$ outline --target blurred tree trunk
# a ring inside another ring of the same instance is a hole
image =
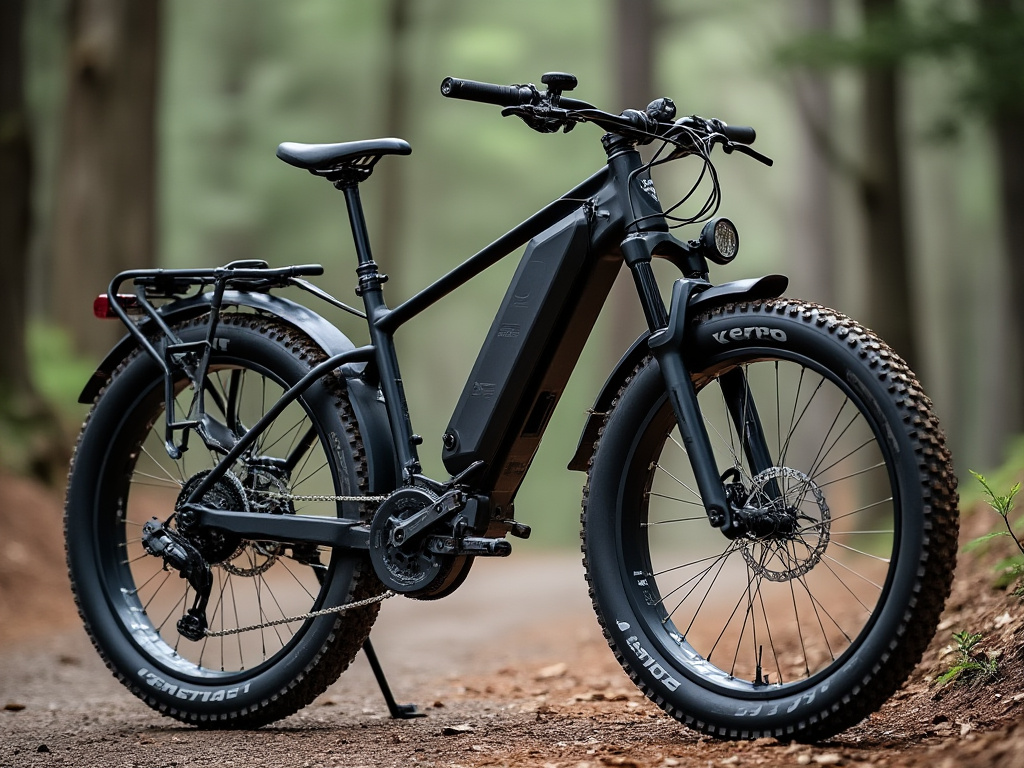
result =
[[[1001,100],[991,119],[997,152],[1004,249],[1010,281],[1011,318],[1013,325],[1013,345],[1015,349],[1015,368],[1011,380],[1015,392],[1019,393],[1024,381],[1024,315],[1019,306],[1024,294],[1024,105],[1017,99]],[[1004,427],[1012,433],[1023,431],[1024,404],[1018,394],[1009,401],[1004,401],[998,406]],[[1011,22],[1021,23],[1021,19],[1013,19],[1013,14],[1022,15],[1024,11],[1015,9],[1013,0],[982,0],[982,11],[991,17],[990,23]],[[993,76],[999,77],[999,66],[1004,62],[998,61],[987,67]]]
[[[828,71],[808,68],[795,72],[795,93],[799,111],[802,138],[800,211],[791,253],[793,294],[810,298],[831,307],[836,301],[835,279],[836,261],[833,216],[832,167],[829,157],[828,138],[831,134],[833,113],[832,92]],[[834,10],[832,0],[803,0],[799,7],[799,23],[810,34],[832,34]]]
[[[123,331],[114,323],[93,323],[90,304],[96,294],[104,291],[116,271],[155,265],[156,121],[160,0],[72,0],[70,7],[70,34],[67,69],[67,91],[58,168],[52,296],[54,317],[68,330],[78,351],[101,355]]]
[[[31,178],[31,153],[26,105],[24,101],[22,39],[24,0],[7,0],[0,4],[0,276],[0,325],[6,338],[0,348],[0,408],[9,407],[12,394],[28,392],[31,388],[25,345],[26,318],[27,258],[30,222]]]
[[[656,13],[655,0],[616,0],[612,28],[612,48],[617,52],[616,85],[616,98],[620,110],[629,108],[642,109],[656,97],[654,93],[655,29]]]
[[[386,75],[385,96],[384,135],[409,140],[409,95],[407,83],[411,75],[408,64],[408,45],[411,3],[407,0],[390,0],[387,11],[385,42]],[[374,246],[375,257],[391,274],[402,274],[400,249],[403,228],[395,223],[406,221],[404,161],[400,156],[384,159],[379,167],[380,189],[384,202],[381,208],[386,214],[381,220]],[[395,286],[401,291],[405,286]]]
[[[24,0],[4,0],[0,5],[0,277],[0,331],[5,336],[0,348],[0,426],[4,435],[0,448],[0,457],[4,464],[51,482],[63,474],[67,458],[65,444],[56,415],[37,393],[33,385],[26,348],[29,237],[31,220],[32,159],[28,116],[24,96]]]
[[[615,103],[620,111],[628,108],[643,109],[656,98],[654,80],[656,5],[654,0],[615,0],[610,45],[617,55],[615,79]],[[631,273],[624,267],[614,284],[608,300],[611,321],[605,365],[612,366],[646,327]]]
[[[909,252],[904,198],[905,178],[900,130],[902,113],[898,82],[900,73],[895,63],[877,63],[867,62],[863,73],[862,132],[863,149],[862,172],[859,186],[866,227],[865,245],[868,294],[865,320],[891,347],[913,367],[918,360],[914,329],[913,299],[909,275]],[[897,11],[897,0],[862,0],[865,23],[869,32],[872,23],[894,16]]]

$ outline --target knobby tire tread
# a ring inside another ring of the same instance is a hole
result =
[[[678,721],[698,731],[719,738],[754,739],[764,737],[796,738],[802,741],[816,741],[832,736],[858,723],[879,708],[904,683],[924,655],[950,592],[958,545],[957,483],[951,457],[930,401],[906,363],[874,333],[843,314],[818,304],[782,298],[738,304],[728,304],[707,310],[693,322],[698,323],[724,315],[786,315],[816,327],[853,349],[886,387],[902,414],[903,423],[915,445],[917,471],[924,504],[924,541],[913,595],[890,645],[890,653],[876,661],[871,676],[827,710],[808,716],[790,728],[732,730],[680,709],[638,675],[612,637],[595,593],[586,542],[592,468],[609,421],[631,381],[654,360],[650,355],[640,362],[622,383],[600,427],[588,465],[587,480],[583,490],[581,520],[581,548],[589,595],[603,634],[616,659],[634,683],[654,703]]]
[[[165,715],[201,728],[257,728],[293,714],[310,703],[340,677],[359,651],[379,612],[379,603],[338,614],[331,634],[300,674],[280,688],[277,693],[251,706],[213,716],[178,709],[160,701],[115,665],[96,637],[82,607],[82,598],[75,583],[68,560],[69,578],[77,610],[93,645],[114,677],[147,705]],[[233,326],[257,331],[269,341],[283,346],[311,368],[328,358],[323,350],[298,329],[259,314],[224,312],[219,319],[220,326]],[[339,411],[356,469],[357,486],[361,494],[368,494],[367,466],[363,443],[343,378],[334,371],[323,379]],[[355,568],[347,602],[353,602],[382,594],[384,589],[367,560]],[[111,382],[144,351],[137,348],[119,364],[96,396],[82,426],[70,464],[68,490],[80,443],[95,409]],[[201,317],[183,324],[179,329],[203,325],[209,317]],[[66,511],[64,521],[66,558],[71,558],[68,549],[68,516]]]

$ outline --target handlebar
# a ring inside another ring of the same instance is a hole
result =
[[[483,103],[504,107],[529,106],[537,106],[545,102],[547,95],[531,84],[505,86],[451,77],[445,77],[440,86],[441,94],[446,97]],[[568,110],[585,109],[593,109],[592,105],[587,102],[558,95],[557,107]]]
[[[561,73],[549,73],[542,80],[550,86],[546,93],[531,84],[506,86],[452,77],[445,77],[440,86],[442,96],[504,107],[502,115],[517,115],[533,128],[542,132],[552,132],[561,128],[567,131],[580,122],[591,122],[607,131],[645,144],[658,137],[670,140],[686,132],[706,135],[725,142],[727,152],[735,145],[748,145],[755,141],[756,133],[753,127],[729,125],[718,119],[707,119],[691,116],[672,122],[676,108],[669,98],[652,102],[645,111],[628,109],[618,115],[603,111],[586,102],[563,96],[559,84],[567,90],[575,85],[575,77]],[[764,156],[750,150],[742,152],[770,164]]]

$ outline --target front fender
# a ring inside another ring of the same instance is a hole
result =
[[[368,462],[370,493],[376,494],[393,490],[401,480],[396,453],[392,444],[390,426],[384,402],[377,385],[363,376],[367,365],[361,363],[343,366],[341,372],[346,381],[350,400],[358,423]],[[356,346],[344,333],[324,318],[307,307],[285,298],[263,293],[224,291],[223,306],[245,307],[270,315],[306,334],[329,356],[353,350]],[[126,335],[109,352],[85,386],[78,401],[84,404],[91,404],[118,365],[139,346],[131,335]],[[171,325],[198,317],[210,311],[212,293],[205,293],[165,305],[158,310],[165,321]],[[146,320],[138,327],[145,334],[152,321]]]
[[[781,275],[770,275],[759,278],[745,279],[708,287],[701,290],[691,290],[684,309],[674,303],[671,309],[668,329],[676,329],[681,342],[681,333],[689,319],[703,312],[732,303],[779,297],[784,292],[788,284],[788,278]],[[622,357],[604,384],[595,404],[590,410],[576,451],[568,465],[569,470],[587,471],[601,427],[616,396],[632,372],[649,353],[650,332],[644,332]],[[682,289],[688,281],[679,279],[673,287],[673,298],[683,294]]]

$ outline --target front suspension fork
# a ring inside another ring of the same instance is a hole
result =
[[[710,524],[731,536],[740,534],[743,528],[728,500],[697,398],[696,390],[682,354],[688,318],[687,308],[692,296],[708,286],[702,281],[679,279],[673,285],[671,305],[665,327],[652,331],[648,345],[658,361],[683,442]],[[772,466],[772,460],[745,377],[740,369],[723,375],[720,381],[730,413],[742,442],[744,452],[754,475]],[[778,492],[770,487],[767,492],[773,496]]]

